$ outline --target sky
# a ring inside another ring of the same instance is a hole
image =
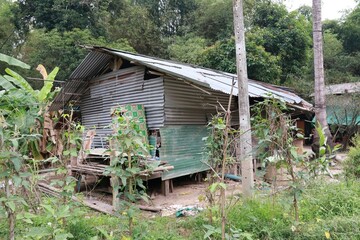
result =
[[[343,14],[343,12],[347,10],[352,9],[356,6],[356,4],[355,0],[322,0],[322,18],[323,20],[328,19],[340,19]],[[294,10],[303,5],[313,6],[312,5],[312,0],[283,0],[284,4],[286,5],[289,10]]]

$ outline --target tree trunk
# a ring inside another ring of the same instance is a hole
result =
[[[321,11],[321,0],[313,0],[313,38],[314,60],[314,64],[315,86],[314,90],[315,104],[315,114],[317,122],[321,124],[322,128],[325,128],[325,134],[327,137],[329,146],[332,146],[332,137],[330,131],[328,127],[326,111],[325,94],[324,66],[323,61],[323,43],[322,34]],[[315,147],[318,143],[317,133],[315,133],[314,141]]]
[[[238,81],[238,96],[240,128],[241,135],[239,141],[239,152],[237,162],[242,164],[241,165],[243,192],[245,196],[251,196],[254,183],[252,155],[252,145],[251,136],[250,115],[249,100],[248,89],[248,80],[246,59],[245,42],[244,16],[243,13],[243,0],[233,0],[233,6],[234,28],[235,36],[236,58],[236,62]],[[236,172],[237,174],[237,165],[235,167]]]

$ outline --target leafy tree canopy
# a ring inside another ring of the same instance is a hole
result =
[[[289,81],[289,76],[302,73],[303,67],[307,65],[311,42],[311,24],[303,15],[298,12],[289,13],[283,5],[272,2],[268,0],[262,0],[260,1],[246,1],[247,14],[246,19],[247,25],[246,40],[249,74],[250,77],[263,81],[275,83]],[[220,0],[218,1],[200,1],[199,11],[195,21],[195,33],[207,42],[208,48],[203,52],[204,56],[200,57],[194,57],[199,51],[199,46],[188,45],[182,49],[192,48],[191,54],[180,52],[181,46],[185,43],[182,38],[176,38],[174,43],[168,48],[170,56],[182,61],[187,58],[186,62],[191,62],[190,59],[196,59],[196,63],[200,63],[205,66],[229,72],[235,72],[235,48],[233,38],[232,40],[233,31],[232,0]],[[191,40],[186,36],[186,43],[194,42],[197,40]]]
[[[82,45],[93,45],[106,46],[133,52],[134,50],[125,39],[119,39],[115,42],[107,42],[104,37],[95,38],[91,35],[90,30],[73,29],[72,31],[60,32],[55,29],[48,32],[42,29],[38,29],[31,32],[23,48],[22,52],[24,55],[24,60],[34,67],[39,63],[44,63],[48,69],[59,65],[60,70],[57,76],[58,79],[62,80],[66,79],[77,66],[87,53],[87,51],[80,47]]]
[[[344,22],[341,24],[341,28],[339,29],[338,30],[339,36],[343,42],[344,49],[349,53],[355,52],[359,52],[360,50],[360,43],[359,45],[360,37],[360,6],[358,3],[358,6],[346,17]]]
[[[12,52],[12,46],[15,41],[16,43],[16,38],[15,27],[11,20],[12,20],[13,16],[12,11],[11,11],[13,3],[7,0],[0,0],[0,50],[2,53],[11,54]],[[5,64],[2,63],[4,62],[0,62],[0,66]]]
[[[66,31],[70,31],[74,28],[85,29],[89,29],[97,35],[102,34],[101,28],[97,23],[97,13],[99,9],[100,1],[91,1],[63,0],[17,0],[17,7],[12,9],[15,15],[15,23],[20,30],[26,33],[33,28],[40,28],[49,31],[56,29],[61,32]]]

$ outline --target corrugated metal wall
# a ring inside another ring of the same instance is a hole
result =
[[[206,125],[217,111],[222,112],[219,101],[225,109],[229,99],[229,95],[200,85],[190,84],[180,80],[169,77],[165,77],[164,81],[165,101],[165,127],[160,128],[161,144],[160,158],[165,161],[174,166],[174,169],[164,174],[162,178],[164,180],[204,171],[209,169],[207,165],[202,162],[204,158],[203,154],[204,146],[204,142],[202,138],[208,135]],[[238,123],[238,112],[234,110],[232,117],[232,123]],[[233,97],[231,109],[237,109],[237,98]]]
[[[202,163],[204,143],[201,139],[207,135],[206,123],[210,120],[212,114],[216,114],[216,108],[221,111],[218,101],[226,108],[228,101],[228,95],[205,87],[192,84],[190,85],[182,80],[167,77],[144,80],[144,67],[133,67],[106,74],[91,80],[87,90],[82,97],[81,106],[83,125],[89,128],[96,127],[98,135],[103,136],[111,134],[111,129],[105,129],[111,122],[110,109],[119,104],[144,104],[146,113],[147,125],[149,129],[160,129],[161,139],[162,145],[160,155],[161,159],[167,161],[174,166],[174,170],[168,172],[164,174],[163,179],[169,179],[207,170],[206,164]],[[99,136],[95,140],[95,146],[101,146],[101,142]],[[232,109],[237,109],[236,97],[232,102]],[[233,118],[234,121],[238,119],[238,114],[234,111]]]
[[[165,77],[164,81],[165,101],[165,125],[172,125],[193,124],[206,125],[210,120],[212,115],[216,114],[217,108],[220,113],[222,110],[218,102],[220,102],[224,108],[227,108],[229,97],[227,94],[202,86],[191,83],[191,85],[183,81],[169,77]],[[239,118],[237,110],[237,98],[233,97],[231,109],[235,111],[232,114],[232,123],[238,123]]]
[[[203,171],[208,170],[208,166],[202,162],[204,145],[203,137],[207,136],[207,130],[205,125],[180,125],[178,126],[167,126],[160,128],[161,140],[162,144],[160,150],[160,154],[161,160],[169,162],[169,164],[174,166],[173,170],[164,173],[162,177],[163,180],[170,179]]]
[[[89,128],[95,127],[96,131],[99,136],[95,139],[95,145],[99,146],[100,142],[99,137],[107,135],[111,133],[111,129],[103,129],[111,123],[111,118],[110,114],[111,108],[121,104],[142,104],[145,106],[147,125],[148,129],[157,129],[164,125],[164,96],[163,79],[162,77],[144,80],[144,67],[131,67],[107,74],[101,76],[91,80],[88,88],[83,95],[81,100],[82,122],[83,125]]]

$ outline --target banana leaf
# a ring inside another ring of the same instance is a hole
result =
[[[19,60],[10,56],[0,53],[0,61],[8,63],[9,65],[16,66],[26,69],[30,69],[30,65],[26,64]]]
[[[14,84],[23,89],[27,91],[33,95],[35,95],[35,92],[29,83],[20,75],[12,70],[8,68],[6,68],[5,71],[9,76],[4,76],[7,80],[12,82]]]

